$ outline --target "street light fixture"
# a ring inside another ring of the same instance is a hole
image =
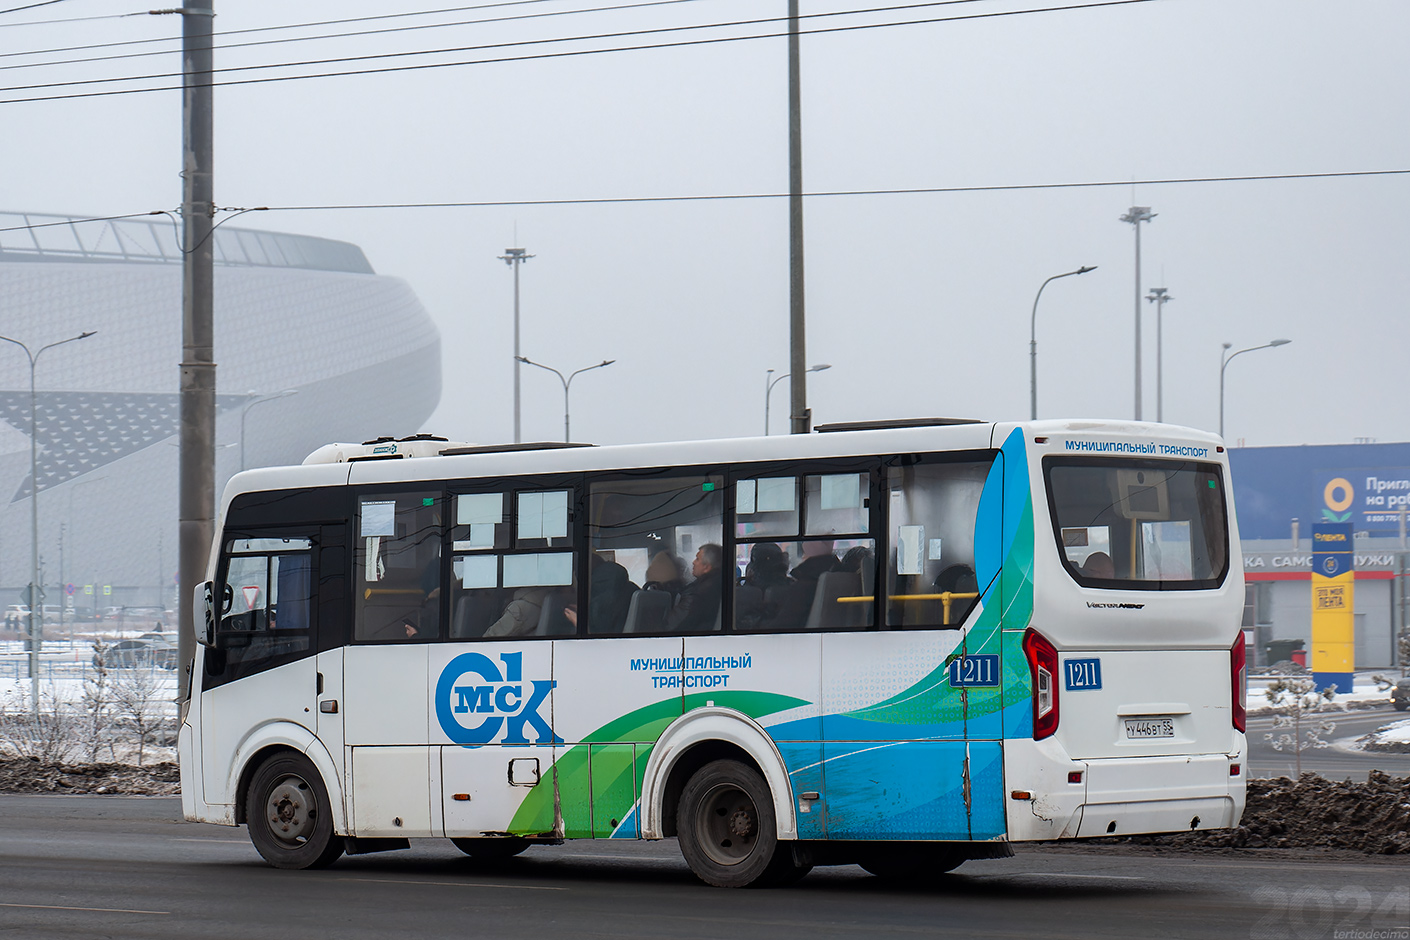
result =
[[[766,373],[765,436],[770,434],[769,420],[771,393],[773,386],[790,377],[792,373],[786,373],[770,381],[770,377],[777,370],[769,369]],[[831,364],[824,363],[815,365],[805,370],[805,374],[824,371],[831,368]]]
[[[1225,372],[1228,364],[1237,356],[1247,352],[1289,344],[1292,340],[1286,339],[1276,339],[1264,344],[1241,349],[1231,354],[1227,351],[1232,347],[1231,343],[1226,342],[1222,344],[1220,380],[1219,411],[1219,434],[1222,439],[1224,435]]]
[[[246,470],[246,451],[245,446],[246,418],[249,411],[252,407],[258,404],[298,394],[298,389],[286,389],[279,392],[261,397],[254,389],[246,393],[246,397],[252,399],[242,407],[240,430],[240,471]]]
[[[570,429],[569,390],[572,380],[577,376],[585,372],[605,367],[612,364],[617,360],[605,360],[600,363],[574,371],[565,378],[559,370],[521,356],[516,356],[517,362],[535,366],[554,373],[560,380],[563,386],[565,401],[564,428],[564,443],[571,443]]]
[[[1,335],[0,339],[18,346],[23,349],[29,359],[30,377],[31,498],[31,508],[32,564],[30,588],[28,594],[30,613],[30,645],[29,668],[31,683],[31,705],[36,718],[39,713],[39,655],[41,639],[42,607],[39,596],[38,523],[38,504],[39,480],[37,472],[37,416],[35,370],[38,358],[48,349],[95,335],[96,331],[85,331],[78,335],[40,347],[37,352],[31,352],[27,344]]]
[[[1037,420],[1036,369],[1036,313],[1043,290],[1051,281],[1065,277],[1084,274],[1094,270],[1098,266],[1083,266],[1076,270],[1052,276],[1046,279],[1040,287],[1034,300],[1031,317],[1030,342],[1030,416],[1032,420]]]

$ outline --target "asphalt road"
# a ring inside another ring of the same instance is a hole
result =
[[[1402,930],[1377,936],[1410,936],[1410,879],[1401,860],[1342,854],[1299,856],[1284,852],[1194,853],[1115,847],[1031,847],[1012,859],[970,863],[922,888],[897,888],[852,866],[820,869],[789,889],[733,891],[703,887],[687,871],[673,843],[578,842],[558,847],[535,847],[519,859],[488,866],[473,863],[444,841],[416,842],[412,850],[347,859],[322,872],[284,872],[265,867],[240,830],[180,823],[177,799],[0,795],[0,937],[243,938],[502,938],[525,937],[807,938],[964,937],[1125,938],[1332,938],[1344,930]]]
[[[1303,749],[1301,769],[1318,773],[1329,779],[1365,781],[1369,770],[1377,769],[1398,777],[1410,776],[1410,754],[1369,753],[1347,749],[1347,743],[1384,725],[1409,718],[1410,713],[1397,711],[1388,705],[1376,709],[1320,713],[1315,717],[1335,723],[1335,730],[1325,737],[1338,747]],[[1276,751],[1264,734],[1291,734],[1291,729],[1273,729],[1271,717],[1251,716],[1248,721],[1249,766],[1253,777],[1296,776],[1296,758],[1291,750]]]

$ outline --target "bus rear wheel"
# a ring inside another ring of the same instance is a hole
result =
[[[707,884],[722,887],[770,886],[788,883],[804,876],[812,865],[796,864],[791,846],[779,844],[771,794],[767,784],[757,771],[738,761],[718,760],[705,765],[692,776],[682,792],[677,815],[677,833],[682,853],[693,873]]]
[[[499,838],[452,838],[451,842],[464,854],[476,860],[490,861],[506,859],[519,855],[527,849],[530,843],[526,839],[497,837]]]
[[[330,802],[324,783],[313,764],[303,755],[285,752],[267,759],[257,770],[251,782],[246,801],[246,819],[252,843],[269,864],[279,869],[306,869],[328,867],[344,853],[344,839],[334,834]]]

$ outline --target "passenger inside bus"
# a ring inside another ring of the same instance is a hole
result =
[[[692,564],[693,580],[681,590],[671,611],[667,618],[666,629],[671,632],[697,633],[709,630],[718,620],[721,602],[723,550],[719,544],[708,543],[700,547]]]
[[[1082,567],[1082,573],[1089,578],[1098,579],[1114,579],[1116,575],[1113,559],[1107,553],[1098,551],[1091,554],[1087,557]]]

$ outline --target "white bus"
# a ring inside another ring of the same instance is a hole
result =
[[[178,743],[186,819],[247,828],[262,856],[281,869],[326,866],[342,855],[407,847],[411,838],[447,838],[468,855],[492,860],[568,839],[677,839],[688,865],[707,884],[783,884],[819,864],[858,863],[877,875],[915,878],[1011,853],[1011,843],[1234,827],[1244,809],[1243,580],[1224,449],[1214,435],[1170,426],[1090,421],[999,424],[937,420],[832,428],[811,435],[608,447],[560,445],[460,446],[423,438],[322,447],[301,466],[241,472],[225,490],[207,583],[198,590],[198,650]]]

